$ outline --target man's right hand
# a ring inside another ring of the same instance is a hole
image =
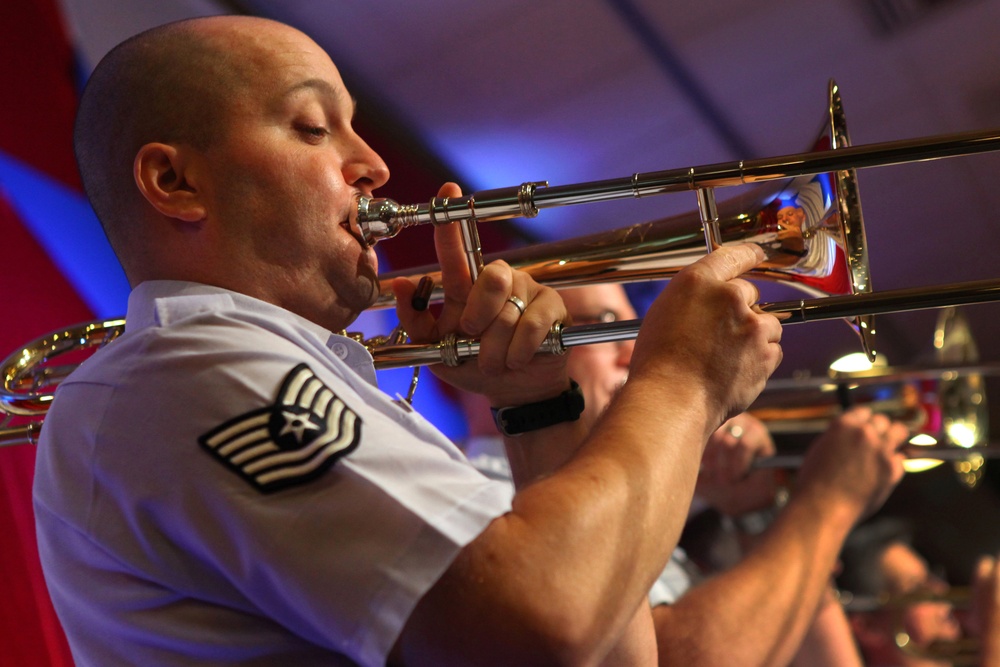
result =
[[[857,407],[832,422],[828,429],[810,447],[797,478],[796,494],[818,493],[829,508],[844,507],[857,514],[855,520],[868,516],[882,505],[904,474],[903,463],[906,457],[901,448],[909,436],[907,427],[865,407]]]
[[[762,262],[765,254],[758,246],[748,244],[718,249],[682,270],[673,278],[648,311],[632,356],[630,379],[651,376],[670,386],[680,383],[702,389],[706,406],[716,421],[709,426],[713,430],[724,421],[744,410],[758,395],[782,358],[780,343],[782,328],[777,317],[754,309],[759,293],[755,286],[739,277]]]

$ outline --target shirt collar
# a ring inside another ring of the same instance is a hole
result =
[[[149,327],[169,324],[171,318],[183,317],[199,311],[237,309],[259,315],[274,320],[284,321],[299,329],[311,334],[350,368],[372,386],[378,386],[371,353],[361,343],[331,332],[326,328],[283,308],[250,296],[222,288],[194,282],[155,280],[141,283],[130,293],[126,321],[126,332],[133,332]],[[168,304],[167,299],[173,299],[179,297],[193,297],[180,304],[176,302]]]
[[[231,304],[242,310],[289,321],[311,332],[323,341],[328,341],[333,334],[325,328],[292,312],[280,307],[246,295],[219,287],[185,281],[153,280],[140,283],[129,295],[126,328],[129,332],[159,324],[166,324],[167,310],[157,306],[157,299],[190,296],[206,297],[206,303],[215,302],[226,305]]]

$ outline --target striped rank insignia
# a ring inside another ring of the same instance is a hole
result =
[[[361,419],[318,378],[306,364],[299,364],[286,376],[273,405],[246,413],[215,428],[199,438],[199,443],[216,457],[262,492],[270,492],[313,479],[323,473],[338,459],[356,448],[361,434]]]

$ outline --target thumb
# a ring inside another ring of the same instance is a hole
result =
[[[396,312],[400,323],[411,339],[416,342],[428,342],[438,340],[436,318],[429,312],[425,310],[418,310],[412,305],[412,300],[417,288],[416,284],[409,278],[401,277],[393,280],[392,288],[396,298]]]

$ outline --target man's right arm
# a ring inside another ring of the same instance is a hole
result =
[[[737,278],[761,259],[759,248],[746,246],[719,250],[677,275],[651,309],[636,344],[629,382],[577,452],[564,466],[516,493],[511,512],[493,521],[479,537],[464,548],[437,584],[419,602],[396,645],[394,657],[407,664],[594,664],[607,656],[634,622],[648,591],[676,543],[690,504],[702,450],[708,437],[725,419],[744,408],[756,395],[780,360],[780,325],[775,318],[752,310],[757,289]],[[581,425],[571,422],[521,436],[521,448],[541,447],[559,438],[582,438]]]

